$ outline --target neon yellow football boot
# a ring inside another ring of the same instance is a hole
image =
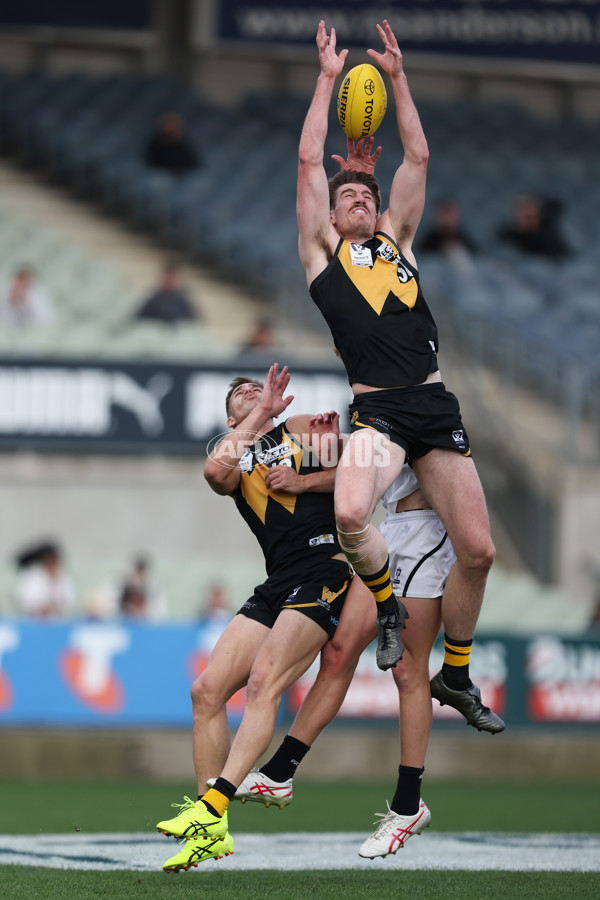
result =
[[[166,835],[187,839],[197,838],[206,840],[215,838],[223,840],[228,830],[227,811],[221,818],[210,813],[202,801],[194,801],[186,796],[183,804],[174,803],[170,804],[175,808],[179,808],[180,812],[173,818],[159,822],[156,827],[158,831]]]
[[[210,858],[217,860],[234,853],[234,842],[232,837],[228,832],[223,839],[216,838],[212,839],[194,838],[182,841],[182,847],[176,855],[166,861],[163,866],[163,871],[167,873],[172,872],[177,872],[182,869],[186,871],[192,867],[197,867],[198,863]]]

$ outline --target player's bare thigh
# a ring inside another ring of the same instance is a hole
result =
[[[260,649],[272,631],[263,624],[242,615],[236,615],[226,627],[212,650],[206,668],[196,680],[192,689],[202,687],[202,693],[205,697],[209,693],[228,698],[241,687],[246,685],[255,659]]]
[[[339,528],[343,531],[356,531],[366,526],[370,521],[378,501],[398,475],[405,460],[405,450],[390,440],[386,435],[369,428],[365,428],[352,434],[347,442],[336,472],[336,479],[334,496],[336,517]]]
[[[354,576],[350,589],[344,603],[338,626],[333,636],[323,648],[322,653],[325,660],[328,656],[337,655],[339,666],[342,657],[347,663],[356,665],[361,654],[368,644],[377,637],[376,620],[376,613],[373,603],[373,595],[358,576]]]
[[[473,460],[454,451],[440,448],[436,448],[413,462],[413,468],[422,488],[447,530],[457,556],[468,551],[476,543],[482,546],[489,542],[491,555],[494,551],[489,536],[489,518],[483,490]]]
[[[269,697],[278,697],[308,669],[328,639],[328,635],[317,623],[297,610],[282,609],[270,633],[257,654],[249,679],[249,695],[254,692],[266,692]]]

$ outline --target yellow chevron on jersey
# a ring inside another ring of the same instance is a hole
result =
[[[380,252],[375,252],[373,265],[354,265],[352,257],[352,244],[346,240],[342,245],[339,254],[339,260],[350,279],[368,304],[380,315],[387,299],[391,293],[407,307],[412,310],[416,302],[418,293],[418,286],[414,277],[407,278],[409,273],[403,267],[399,268],[400,259],[396,248],[381,235],[377,235],[381,239]],[[400,280],[399,273],[408,279],[404,282]]]
[[[436,325],[423,295],[417,267],[404,256],[391,237],[377,231],[374,236],[363,243],[351,242],[341,237],[330,261],[309,286],[310,295],[329,326],[336,347],[344,364],[350,384],[357,383],[381,388],[421,384],[434,372],[438,371],[437,357],[438,341]]]
[[[240,483],[241,492],[247,504],[265,525],[267,506],[270,499],[284,507],[289,513],[294,514],[298,495],[281,492],[276,493],[268,489],[265,482],[265,476],[268,470],[269,466],[261,462],[259,453],[250,472],[243,472]],[[289,460],[297,473],[300,469],[304,449],[282,427],[281,436],[281,454],[277,457],[278,465],[284,459]],[[288,449],[285,449],[284,444],[288,444]]]

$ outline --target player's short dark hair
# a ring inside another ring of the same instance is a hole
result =
[[[330,201],[330,209],[334,208],[336,200],[336,194],[338,189],[343,185],[350,183],[357,183],[366,185],[371,190],[378,215],[381,207],[381,195],[379,185],[376,178],[372,174],[348,169],[339,172],[328,181]]]
[[[264,387],[264,383],[257,379],[246,376],[237,376],[230,384],[225,403],[227,416],[231,416],[230,407],[230,400],[233,393],[239,386],[248,383],[256,385],[262,388]]]

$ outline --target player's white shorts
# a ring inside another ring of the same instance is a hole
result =
[[[435,598],[441,596],[451,567],[456,557],[449,538],[435,510],[412,510],[404,512],[389,514],[381,525],[380,530],[388,545],[393,589],[397,596],[424,598]]]

